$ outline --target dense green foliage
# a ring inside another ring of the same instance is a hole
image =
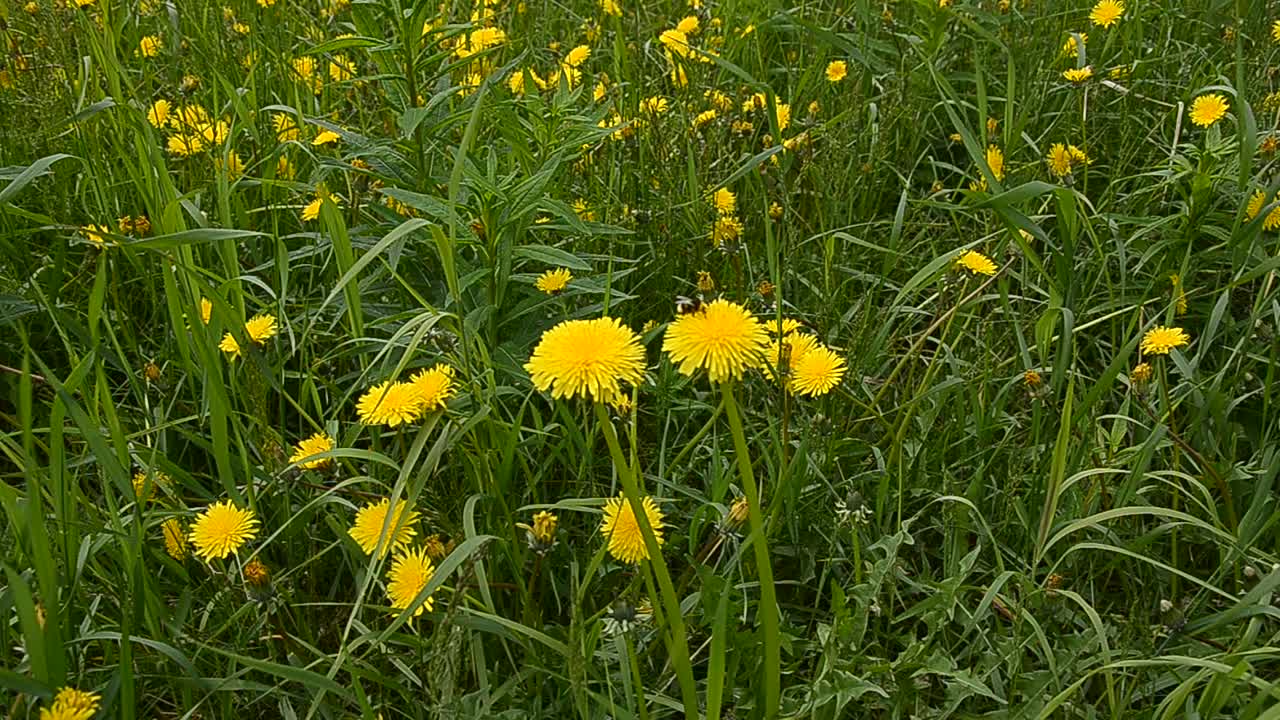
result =
[[[99,717],[285,718],[1280,718],[1278,326],[1280,29],[1265,2],[1132,0],[1109,28],[1092,22],[1084,0],[651,0],[526,0],[522,2],[274,1],[0,0],[0,551],[0,682],[5,717],[35,717],[64,686],[100,694]],[[759,369],[729,384],[682,373],[662,348],[679,297],[732,300],[771,322],[790,317],[848,363],[842,382],[827,394],[793,394]],[[524,366],[543,333],[564,320],[605,315],[639,331],[648,359],[629,408],[538,392]],[[390,608],[388,571],[403,554],[367,554],[348,533],[360,508],[385,497],[412,502],[416,546],[434,557],[427,612]],[[371,387],[440,364],[453,368],[454,394],[444,409],[397,427],[362,423],[357,405]],[[617,496],[657,498],[664,522],[661,561],[619,562],[601,532],[602,509]],[[253,511],[261,527],[237,552],[209,560],[175,551],[164,525],[188,532],[207,507],[224,500]],[[319,432],[336,441],[316,468],[293,461],[295,445]],[[1191,342],[1163,355],[1142,340],[1156,325],[1183,328]],[[542,292],[537,278],[560,267],[574,276],[561,293]],[[1230,108],[1207,124],[1192,101],[1214,94]],[[278,333],[257,343],[246,320],[274,315]],[[556,514],[554,535],[540,541],[533,514]]]

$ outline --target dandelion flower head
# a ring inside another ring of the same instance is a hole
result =
[[[554,398],[588,397],[594,401],[604,401],[621,392],[620,382],[638,384],[642,379],[645,361],[644,351],[635,332],[615,318],[604,317],[595,319],[565,321],[545,332],[524,367],[530,374],[535,386],[542,392],[550,389]]]
[[[415,374],[410,383],[417,394],[424,412],[429,412],[445,408],[448,399],[454,395],[453,368],[444,364],[437,364],[431,368],[422,370]]]
[[[724,299],[718,299],[707,304],[699,311],[681,316],[667,328],[662,349],[668,352],[682,374],[691,375],[700,369],[707,369],[712,382],[718,383],[742,377],[746,370],[761,366],[768,341],[768,334],[764,326],[747,308]]]
[[[422,415],[423,405],[419,394],[410,383],[388,381],[368,389],[357,402],[357,411],[360,421],[367,425],[385,425],[392,428],[414,422]]]
[[[433,564],[425,548],[407,549],[395,557],[388,575],[387,591],[392,609],[400,611],[408,609],[413,602],[430,581],[435,571]],[[429,596],[413,611],[413,617],[419,616],[425,611],[432,610],[434,600]]]
[[[356,519],[348,532],[366,554],[372,554],[378,546],[380,539],[386,534],[379,557],[383,557],[393,550],[407,547],[417,533],[412,526],[418,520],[419,512],[412,510],[407,500],[398,500],[388,522],[388,517],[391,507],[389,498],[384,498],[379,501],[369,503],[357,511]]]
[[[308,470],[321,468],[327,466],[332,461],[328,458],[308,459],[316,455],[332,450],[335,445],[334,439],[324,432],[318,432],[298,443],[289,459],[290,463],[297,463],[300,468]]]
[[[638,521],[628,500],[622,496],[608,500],[604,508],[604,515],[601,526],[601,532],[606,538],[610,554],[619,561],[636,564],[649,558],[649,553]],[[662,531],[664,526],[662,513],[652,497],[645,496],[640,503],[659,547],[664,543]]]
[[[544,271],[535,281],[535,286],[538,290],[547,294],[556,294],[562,292],[573,278],[571,271],[565,268],[555,268],[557,269]]]
[[[223,558],[237,551],[247,542],[256,537],[259,523],[251,509],[240,509],[229,500],[210,505],[196,520],[192,526],[188,539],[194,547],[196,555],[207,561],[216,558]]]
[[[837,60],[829,63],[825,71],[825,75],[828,81],[832,83],[837,83],[843,80],[847,75],[847,63],[842,60]]]
[[[164,539],[166,552],[174,559],[181,561],[187,556],[188,550],[186,534],[179,520],[175,518],[169,518],[163,522],[161,527]]]
[[[1156,326],[1146,333],[1141,342],[1141,349],[1144,354],[1155,355],[1167,355],[1172,349],[1186,346],[1190,340],[1189,335],[1181,328],[1176,327]]]
[[[1216,93],[1199,96],[1193,101],[1190,111],[1190,119],[1195,125],[1206,128],[1216,123],[1224,117],[1230,106],[1224,96]]]
[[[957,266],[974,274],[979,274],[991,276],[995,274],[997,269],[995,264],[991,259],[984,255],[972,250],[967,250],[956,259]]]
[[[1109,28],[1118,22],[1123,14],[1125,9],[1123,3],[1118,0],[1099,0],[1090,13],[1090,19],[1094,24],[1105,28]]]

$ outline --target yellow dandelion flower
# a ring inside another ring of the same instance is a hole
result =
[[[1046,158],[1051,174],[1060,178],[1064,178],[1072,174],[1072,157],[1063,143],[1056,143],[1051,146],[1049,153]]]
[[[153,58],[159,55],[163,45],[162,39],[156,35],[147,35],[140,40],[139,47],[139,54],[146,58]]]
[[[722,245],[731,243],[739,238],[743,230],[743,226],[736,216],[732,215],[720,215],[713,224],[710,234],[710,239],[715,243]]]
[[[352,61],[342,55],[336,55],[331,60],[328,67],[328,71],[330,78],[333,82],[344,82],[353,78],[356,73],[356,67]]]
[[[829,63],[826,68],[825,75],[828,81],[832,83],[838,83],[845,79],[847,75],[847,62],[842,60],[837,60]]]
[[[769,336],[764,326],[747,308],[724,299],[718,299],[703,306],[701,311],[682,315],[666,329],[662,350],[668,352],[682,374],[693,375],[698,369],[706,369],[712,382],[719,383],[742,377],[746,370],[762,365]]]
[[[192,526],[189,536],[189,541],[194,547],[196,555],[207,561],[217,558],[223,558],[238,551],[245,543],[255,538],[258,530],[259,522],[251,509],[239,509],[229,499],[209,506],[196,520]]]
[[[1077,55],[1077,41],[1075,35],[1069,35],[1063,46],[1062,51],[1064,55]],[[1079,36],[1082,43],[1087,44],[1088,37],[1087,33],[1078,33]]]
[[[532,525],[526,526],[527,532],[534,541],[544,546],[549,545],[553,542],[558,524],[558,516],[545,510],[534,514]]]
[[[1125,10],[1123,3],[1118,0],[1099,0],[1090,12],[1090,19],[1094,25],[1100,26],[1104,28],[1109,28],[1119,21]]]
[[[90,720],[97,712],[100,702],[100,697],[96,694],[64,686],[56,695],[50,708],[42,708],[39,715],[41,720]]]
[[[607,540],[609,553],[619,561],[631,564],[637,564],[649,558],[649,553],[638,521],[631,505],[624,496],[611,499],[605,504],[601,532]],[[642,508],[659,547],[663,544],[663,515],[652,497],[646,496],[641,501]]]
[[[401,611],[408,609],[432,578],[435,570],[432,562],[424,548],[406,550],[396,556],[388,573],[387,591],[391,606],[394,610]],[[429,596],[414,609],[412,616],[417,617],[433,608],[433,599]]]
[[[373,554],[382,540],[383,547],[378,556],[383,557],[393,550],[407,547],[417,533],[412,526],[419,519],[419,513],[412,509],[407,500],[401,500],[396,503],[395,510],[389,514],[391,507],[389,498],[384,498],[377,502],[370,502],[358,511],[353,524],[348,532],[366,554]]]
[[[621,6],[617,0],[600,0],[600,4],[601,10],[604,14],[616,17],[620,17],[622,14]]]
[[[594,401],[604,401],[621,392],[621,381],[637,385],[643,378],[645,355],[637,334],[616,318],[603,317],[589,320],[571,320],[560,323],[544,333],[525,366],[538,390],[543,391],[550,389],[554,398],[588,397]]]
[[[392,428],[411,423],[419,419],[423,411],[422,399],[411,383],[388,381],[367,390],[358,401],[357,410],[360,421],[367,425],[385,425]]]
[[[166,552],[174,559],[179,561],[184,560],[188,553],[186,534],[179,520],[175,518],[169,518],[163,522],[161,526],[164,539]]]
[[[714,121],[717,116],[717,110],[713,109],[709,109],[698,114],[692,122],[692,125],[695,130],[700,129]]]
[[[572,274],[567,268],[559,268],[552,270],[548,270],[542,273],[535,281],[535,286],[538,290],[551,295],[557,294],[564,290],[572,279]]]
[[[1078,84],[1082,83],[1093,77],[1093,70],[1091,66],[1087,66],[1082,68],[1074,68],[1063,71],[1062,76],[1067,80],[1073,83]]]
[[[663,31],[659,37],[659,42],[673,55],[682,58],[688,58],[691,52],[686,33],[683,32],[678,29],[669,29]]]
[[[1141,349],[1144,354],[1157,355],[1167,355],[1172,349],[1185,346],[1190,342],[1190,337],[1183,329],[1176,327],[1157,326],[1145,333],[1141,343]]]
[[[162,472],[149,473],[144,471],[138,471],[133,476],[131,480],[133,490],[138,501],[144,503],[150,499],[157,487],[170,485],[170,478]]]
[[[998,182],[1005,180],[1005,157],[1001,148],[994,145],[989,145],[985,154],[985,158],[992,174]]]
[[[171,104],[165,99],[158,99],[152,104],[147,113],[147,121],[154,127],[159,128],[165,125],[169,117]]]
[[[722,187],[713,192],[711,198],[713,204],[720,215],[731,215],[735,213],[736,209],[736,195],[727,188]]]
[[[431,368],[422,370],[415,374],[410,383],[420,400],[423,412],[430,412],[446,408],[446,403],[455,393],[452,367],[444,364],[437,364]]]
[[[200,303],[200,316],[203,324],[207,325],[210,322],[212,310],[212,304],[210,300],[202,297]]]
[[[1252,220],[1256,218],[1266,203],[1266,194],[1261,190],[1255,190],[1246,207],[1246,215],[1247,219]]]
[[[307,460],[316,455],[332,450],[335,446],[334,439],[324,432],[318,432],[297,443],[292,454],[289,459],[289,463],[296,463],[300,468],[308,470],[322,468],[330,464],[331,458],[320,458],[313,460]]]
[[[1280,205],[1268,213],[1267,217],[1263,220],[1263,229],[1268,231],[1280,228]]]
[[[591,51],[587,45],[578,45],[568,52],[565,56],[562,64],[570,68],[577,68],[585,62],[590,57]]]
[[[285,113],[273,113],[272,118],[272,124],[279,142],[295,141],[299,138],[301,131],[294,117]]]
[[[260,314],[249,320],[244,327],[245,332],[253,343],[257,345],[265,345],[266,341],[274,337],[277,333],[277,321],[274,315],[268,314]],[[219,344],[219,348],[234,358],[240,355],[241,349],[236,339],[231,333],[227,332]]]
[[[1132,381],[1138,384],[1145,383],[1152,377],[1153,369],[1151,365],[1146,362],[1142,362],[1133,368],[1130,375]]]
[[[642,114],[660,115],[665,114],[669,108],[669,102],[665,97],[657,96],[653,96],[644,99],[641,103],[640,110]]]
[[[270,572],[266,565],[259,558],[255,557],[245,564],[242,570],[242,577],[247,584],[256,587],[264,585],[269,581],[270,576]]]
[[[199,136],[181,133],[170,136],[167,141],[166,147],[169,152],[180,157],[188,157],[200,153],[205,149],[205,145]]]
[[[1271,27],[1271,37],[1276,43],[1280,43],[1280,20],[1276,20]]]
[[[312,146],[323,146],[329,144],[335,143],[340,140],[340,135],[333,131],[325,129],[318,133],[311,143]]]
[[[994,262],[988,257],[982,254],[972,250],[968,250],[959,256],[956,261],[957,266],[974,274],[979,274],[991,276],[995,275],[997,268]]]
[[[846,361],[825,345],[820,345],[791,360],[791,375],[788,387],[795,394],[813,397],[825,394],[839,384],[846,372]]]
[[[1225,97],[1221,94],[1214,93],[1197,97],[1193,102],[1188,116],[1195,125],[1206,128],[1214,124],[1224,117],[1230,106]]]
[[[690,15],[685,17],[677,24],[675,29],[687,36],[697,34],[700,28],[700,19],[695,15]]]

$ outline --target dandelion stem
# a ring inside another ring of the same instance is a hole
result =
[[[686,718],[694,720],[698,717],[698,703],[681,608],[664,559],[643,505],[641,491],[632,467],[627,463],[611,421],[603,404],[595,402],[595,412],[617,473],[622,483],[625,496],[631,508],[645,543],[650,563],[659,586],[662,604],[669,623],[668,647],[681,689]]]
[[[736,404],[732,382],[721,383],[723,402],[733,438],[737,463],[748,505],[748,514],[754,551],[761,593],[757,614],[764,633],[764,718],[776,717],[779,709],[780,687],[780,642],[778,609],[766,534],[763,527],[763,516],[758,489],[754,477],[740,415]]]

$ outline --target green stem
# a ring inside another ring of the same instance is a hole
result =
[[[596,415],[607,443],[615,468],[622,483],[625,496],[631,508],[644,540],[650,564],[658,583],[662,602],[670,629],[668,647],[681,689],[686,719],[695,720],[699,717],[695,682],[692,671],[685,628],[681,608],[660,548],[643,506],[641,490],[631,467],[626,461],[616,433],[604,405],[597,401],[594,405]]]
[[[731,382],[721,383],[723,402],[733,438],[737,463],[748,505],[748,513],[751,535],[748,541],[753,545],[761,594],[757,614],[762,626],[764,637],[764,718],[775,718],[779,711],[780,687],[780,648],[779,615],[775,589],[758,489],[755,481],[741,420]]]

